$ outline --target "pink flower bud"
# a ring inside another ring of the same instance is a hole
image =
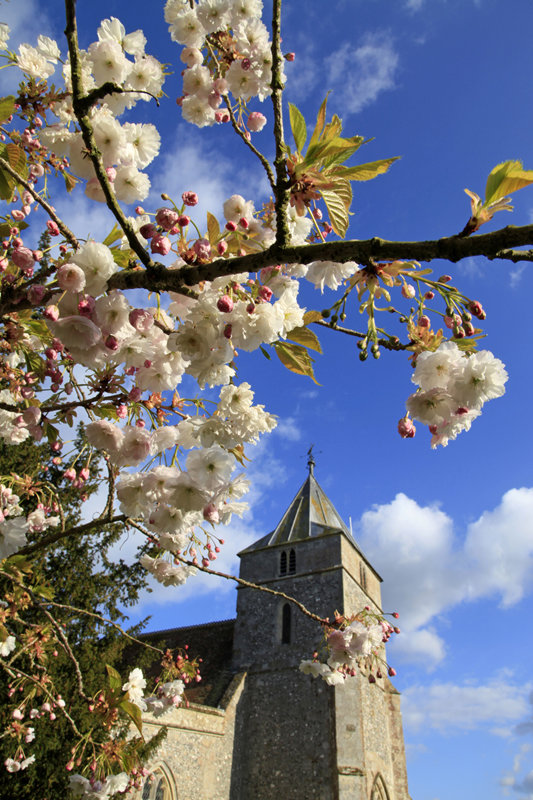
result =
[[[14,264],[22,269],[26,269],[32,267],[34,263],[33,251],[25,247],[21,246],[13,250],[11,257]]]
[[[203,510],[203,516],[205,520],[214,524],[219,522],[219,518],[220,519],[218,510],[215,504],[211,502],[206,505]]]
[[[218,123],[225,123],[229,122],[230,118],[229,111],[226,109],[222,110],[217,110],[215,113],[215,121]]]
[[[195,192],[187,191],[182,194],[182,199],[183,203],[187,206],[193,206],[197,205],[199,201],[198,196]]]
[[[409,284],[404,283],[402,286],[401,293],[403,297],[407,299],[411,299],[415,297],[416,293],[415,287]]]
[[[437,282],[442,283],[449,283],[452,279],[450,275],[445,274],[439,277]]]
[[[226,294],[219,298],[217,302],[217,306],[218,310],[224,313],[229,313],[234,309],[234,304],[232,298]]]
[[[223,334],[225,338],[230,339],[232,335],[232,326],[231,324],[227,324],[224,329],[224,330]]]
[[[19,222],[23,221],[25,219],[26,215],[22,210],[16,209],[11,212],[12,217],[15,221]]]
[[[59,317],[59,310],[57,305],[50,305],[45,308],[43,315],[44,317],[52,321],[56,321]]]
[[[227,251],[228,247],[227,243],[224,241],[220,241],[217,245],[217,252],[221,255],[222,255]]]
[[[171,248],[171,241],[166,237],[153,235],[151,243],[151,252],[164,256],[168,254]]]
[[[76,471],[71,467],[66,470],[65,471],[63,477],[71,482],[75,480],[77,476],[76,475]]]
[[[28,290],[27,296],[29,301],[32,305],[37,305],[41,302],[43,298],[46,293],[46,289],[44,286],[37,284],[33,284]]]
[[[388,670],[388,674],[390,677],[394,677],[397,674],[395,669],[391,667],[389,667]]]
[[[51,236],[57,236],[61,233],[60,232],[59,228],[56,222],[52,220],[48,220],[47,223],[47,227],[48,231]]]
[[[271,288],[267,286],[262,286],[259,291],[259,294],[260,298],[266,302],[269,302],[271,298],[273,293]]]
[[[189,225],[190,223],[190,218],[186,215],[180,215],[178,218],[177,222],[180,227],[185,227]]]
[[[116,337],[110,334],[111,335],[108,335],[105,341],[105,347],[114,352],[118,350],[119,346],[119,343]]]
[[[258,132],[262,130],[265,125],[267,121],[266,117],[262,113],[258,112],[251,112],[248,117],[247,126],[251,132]]]
[[[293,52],[289,52],[284,55],[285,60],[286,60],[289,62],[294,62],[295,58],[295,53]]]
[[[113,167],[107,167],[105,171],[108,179],[111,183],[114,183],[116,176],[117,173],[115,168]]]
[[[142,394],[142,390],[138,387],[133,387],[130,391],[128,395],[128,399],[132,402],[138,402],[141,398]]]
[[[420,328],[429,328],[430,326],[430,320],[428,316],[424,315],[421,315],[418,320],[418,324]]]
[[[79,476],[82,481],[87,481],[90,475],[90,470],[86,467],[85,467],[80,470],[79,475]]]
[[[398,432],[402,438],[414,438],[416,431],[416,429],[411,419],[404,417],[399,420],[398,425]]]
[[[228,231],[232,232],[236,230],[238,228],[237,227],[236,223],[230,220],[231,221],[226,222],[226,224],[225,226]]]
[[[156,235],[157,235],[157,231],[156,226],[152,223],[146,223],[140,227],[139,232],[145,239],[149,239]]]
[[[161,226],[164,230],[169,231],[177,223],[179,218],[179,214],[175,211],[169,208],[161,207],[156,213],[155,219],[157,224]]]
[[[128,413],[128,409],[126,405],[122,404],[120,404],[117,408],[117,414],[119,418],[120,419],[124,419],[127,417]]]
[[[145,333],[150,330],[154,323],[153,315],[148,311],[144,309],[133,309],[129,315],[129,323],[139,332]]]
[[[78,306],[78,310],[79,314],[86,317],[90,317],[94,311],[95,305],[95,300],[92,296],[88,295],[79,301]]]
[[[397,612],[393,612],[392,615],[393,618],[398,619],[399,617],[399,613]]]
[[[211,255],[211,246],[209,240],[205,239],[199,239],[193,244],[193,249],[196,254],[200,259],[204,260],[208,260]]]

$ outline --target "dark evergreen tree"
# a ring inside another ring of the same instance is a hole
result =
[[[53,587],[54,602],[102,615],[120,624],[126,619],[121,609],[135,604],[146,581],[144,572],[137,561],[131,566],[122,559],[110,558],[110,550],[125,533],[124,523],[105,524],[88,535],[73,535],[62,539],[38,555],[34,566]],[[47,714],[34,721],[35,739],[26,750],[36,755],[36,761],[22,773],[11,775],[3,769],[3,761],[13,754],[12,739],[0,739],[0,800],[56,800],[59,796],[68,797],[69,773],[64,769],[71,756],[72,731],[64,717],[59,712],[52,722]],[[82,494],[89,501],[99,487],[105,464],[91,460],[89,477],[81,491],[63,478],[68,463],[55,464],[52,459],[57,457],[48,444],[36,444],[28,440],[17,446],[0,447],[0,475],[31,475],[34,481],[45,481],[59,489],[67,528],[76,527],[82,520],[83,509]],[[106,682],[106,663],[121,670],[121,660],[128,641],[117,629],[89,615],[73,610],[51,607],[54,617],[67,627],[69,643],[83,676],[85,694],[92,697]],[[88,731],[94,724],[94,716],[79,695],[78,680],[72,660],[63,648],[57,647],[57,654],[48,660],[47,668],[61,692],[69,711],[82,731]],[[6,707],[8,684],[5,674],[0,677],[1,704],[0,719],[3,731],[10,721]],[[37,542],[55,531],[52,527],[43,533],[30,535],[29,542]],[[34,622],[44,622],[43,611],[32,611]],[[4,579],[2,596],[11,588]],[[142,625],[128,631],[133,635],[141,631]],[[76,449],[78,453],[83,443],[78,439]],[[143,666],[137,655],[135,666]],[[24,663],[17,662],[20,670]],[[25,511],[33,510],[29,505]]]

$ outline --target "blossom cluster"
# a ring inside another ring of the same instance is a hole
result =
[[[183,680],[177,679],[158,684],[155,694],[144,698],[143,692],[146,686],[146,681],[140,668],[136,668],[130,672],[128,680],[123,686],[122,689],[127,692],[129,701],[136,705],[143,711],[148,711],[157,717],[164,715],[167,712],[180,705],[183,699],[185,684]]]
[[[412,380],[420,389],[406,401],[407,410],[413,419],[429,426],[432,437],[431,445],[433,449],[439,445],[446,446],[449,440],[454,440],[460,432],[470,429],[473,420],[479,416],[485,402],[503,395],[508,376],[503,363],[490,352],[485,350],[469,355],[462,352],[454,342],[446,342],[433,352],[423,352],[418,355]],[[407,423],[403,431],[413,430]],[[408,436],[413,434],[403,433]]]
[[[271,92],[272,56],[268,30],[261,20],[262,0],[201,0],[197,3],[189,3],[182,0],[166,0],[165,15],[172,40],[184,46],[180,59],[187,65],[183,75],[183,95],[179,100],[184,118],[199,128],[230,120],[227,108],[220,110],[224,97],[231,93],[243,108],[255,96],[262,102]],[[251,112],[246,120],[247,133],[261,130],[267,119],[258,112]]]
[[[16,552],[27,543],[26,532],[42,532],[48,528],[57,526],[60,521],[59,516],[48,516],[50,509],[40,503],[35,510],[26,515],[19,503],[20,498],[14,493],[10,487],[0,484],[0,559],[3,559]],[[5,651],[6,643],[0,646],[0,655],[6,655]],[[14,638],[9,636],[8,641]]]
[[[160,135],[152,123],[119,122],[117,117],[141,100],[148,101],[161,95],[165,75],[162,64],[152,56],[145,52],[146,38],[140,29],[128,35],[119,19],[112,17],[102,21],[98,31],[98,40],[81,52],[81,79],[85,94],[107,82],[116,88],[91,107],[89,118],[94,131],[95,142],[118,200],[129,203],[144,199],[148,194],[150,185],[149,177],[143,171],[153,160],[160,150]],[[90,160],[80,131],[76,128],[71,96],[72,80],[70,65],[63,66],[63,77],[68,93],[60,102],[54,103],[53,110],[59,121],[45,127],[40,117],[37,124],[40,128],[38,137],[32,140],[35,147],[45,147],[56,155],[67,159],[76,175],[87,180],[85,193],[94,200],[104,201],[105,197]],[[61,54],[57,43],[47,37],[39,36],[37,48],[27,44],[21,44],[14,63],[30,78],[51,77]],[[32,135],[30,130],[25,138],[31,139]]]
[[[338,622],[336,627],[328,627],[325,634],[324,651],[324,659],[319,658],[318,650],[312,660],[302,660],[299,670],[314,677],[320,677],[329,685],[342,684],[348,676],[354,676],[364,665],[371,666],[377,663],[376,676],[371,671],[368,676],[371,683],[382,676],[379,651],[388,640],[393,632],[399,632],[399,628],[394,628],[383,616],[372,613],[367,606],[363,611],[351,618],[337,617]],[[389,674],[394,675],[395,671],[388,667]]]

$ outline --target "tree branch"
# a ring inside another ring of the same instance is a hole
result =
[[[110,518],[98,518],[87,523],[65,530],[56,532],[42,539],[38,542],[25,546],[17,551],[17,555],[29,555],[44,549],[51,545],[56,543],[67,537],[78,536],[91,532],[95,528],[100,528],[107,525],[115,523],[124,522],[129,518],[125,515],[120,515]]]
[[[276,174],[275,203],[276,217],[276,243],[282,248],[288,245],[290,238],[287,216],[290,196],[290,184],[287,172],[283,122],[283,114],[282,103],[284,86],[282,75],[282,68],[283,58],[281,50],[281,0],[274,0],[273,5],[272,32],[272,100],[274,115],[275,156],[274,163]]]
[[[455,263],[470,257],[483,256],[491,260],[500,258],[515,261],[533,261],[533,251],[524,251],[524,257],[520,256],[521,251],[507,249],[533,244],[533,225],[523,226],[509,226],[490,233],[463,238],[454,236],[424,241],[388,241],[377,237],[365,240],[336,241],[298,246],[283,246],[276,244],[261,252],[228,259],[217,259],[207,264],[191,265],[171,270],[160,264],[150,271],[124,271],[114,274],[108,281],[109,288],[122,289],[144,288],[154,291],[176,291],[185,286],[193,286],[205,280],[210,281],[219,276],[249,272],[257,272],[263,268],[281,263],[295,263],[308,264],[315,261],[330,261],[342,263],[353,261],[364,264],[376,261],[412,260],[424,262],[440,259]]]
[[[76,251],[78,248],[78,241],[75,236],[65,224],[58,216],[54,210],[35,190],[32,185],[18,174],[4,158],[0,157],[0,166],[13,177],[31,194],[34,199],[47,213],[52,220],[55,221],[66,240],[72,245]]]
[[[83,140],[94,168],[96,176],[104,193],[107,205],[123,231],[131,248],[148,270],[152,269],[155,265],[149,254],[140,243],[132,226],[127,219],[119,205],[106,173],[95,139],[92,125],[88,113],[92,104],[98,97],[98,89],[85,96],[83,92],[81,63],[77,32],[77,25],[75,9],[76,0],[65,0],[66,20],[65,34],[67,38],[71,68],[73,109],[81,130]]]

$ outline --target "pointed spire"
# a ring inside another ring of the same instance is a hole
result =
[[[338,531],[342,533],[358,548],[348,528],[335,508],[314,477],[314,471],[315,461],[313,455],[313,444],[307,452],[308,459],[307,463],[309,474],[275,529],[269,534],[242,551],[246,552],[268,546],[281,544],[293,541],[299,541]]]
[[[313,454],[312,449],[313,451],[314,444],[311,444],[311,445],[307,453],[308,458],[307,463],[308,468],[310,477],[314,475],[314,468],[316,464]]]

